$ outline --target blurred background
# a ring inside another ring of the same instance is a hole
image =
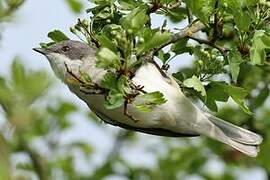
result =
[[[268,87],[262,87],[264,91],[261,100],[253,109],[256,113],[253,118],[232,107],[224,105],[218,115],[227,120],[254,130],[263,135],[265,139],[262,146],[260,155],[256,158],[249,158],[223,144],[202,137],[196,138],[165,138],[122,130],[103,123],[93,114],[89,110],[86,105],[72,94],[65,85],[55,78],[45,58],[34,52],[32,48],[37,46],[42,41],[46,41],[46,34],[53,29],[60,29],[72,38],[76,38],[69,31],[69,27],[75,23],[78,17],[87,17],[83,9],[93,6],[86,1],[66,0],[29,1],[17,0],[0,0],[0,134],[0,179],[6,180],[11,179],[42,179],[60,179],[127,180],[131,179],[138,180],[177,180],[226,179],[265,180],[270,179],[270,161],[269,157],[270,143],[269,137],[270,121],[270,108],[267,102],[269,91]],[[264,73],[255,68],[246,70],[252,75],[242,78],[249,88],[254,88]],[[191,66],[192,58],[187,55],[177,57],[180,63],[172,62],[172,71]],[[154,16],[153,21],[153,26],[162,24],[159,16]],[[183,21],[181,25],[187,25]]]

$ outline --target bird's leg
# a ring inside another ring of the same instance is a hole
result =
[[[128,113],[128,102],[127,99],[124,103],[124,115],[131,119],[131,120],[136,123],[140,120],[135,119],[133,116]]]

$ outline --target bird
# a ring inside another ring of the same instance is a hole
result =
[[[75,94],[79,98],[87,104],[91,111],[95,113],[100,119],[109,124],[126,129],[154,135],[172,137],[193,137],[202,135],[213,139],[228,145],[237,150],[251,157],[256,157],[259,152],[259,146],[263,140],[261,136],[255,133],[221,119],[202,110],[195,106],[188,97],[186,97],[173,76],[164,71],[162,73],[154,63],[147,62],[138,67],[131,80],[136,85],[142,87],[145,92],[149,93],[158,91],[162,93],[167,102],[156,106],[149,112],[142,111],[130,104],[127,105],[130,116],[126,116],[124,110],[123,106],[113,109],[108,109],[104,107],[105,95],[101,93],[87,93],[83,92],[79,83],[76,83],[76,76],[81,71],[88,74],[94,84],[100,84],[107,70],[96,66],[96,54],[99,49],[82,42],[74,40],[66,40],[57,43],[46,48],[33,48],[33,50],[46,56],[52,69],[57,77],[68,86],[69,90]],[[137,121],[132,120],[131,116],[135,118]]]

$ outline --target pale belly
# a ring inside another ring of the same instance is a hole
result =
[[[124,106],[111,110],[106,109],[103,104],[105,100],[104,95],[91,95],[85,94],[79,91],[79,89],[71,90],[84,101],[88,104],[88,105],[94,112],[98,112],[109,118],[114,121],[129,125],[129,126],[145,128],[158,128],[167,129],[176,132],[180,133],[195,134],[193,127],[193,125],[196,121],[199,112],[198,111],[183,94],[180,89],[176,83],[173,79],[169,80],[165,80],[155,68],[152,64],[146,65],[137,71],[133,81],[136,85],[144,86],[144,91],[149,92],[160,91],[164,96],[166,98],[167,102],[161,105],[157,106],[150,112],[143,112],[139,110],[131,104],[128,105],[127,111],[133,118],[137,120],[136,122],[129,117],[124,114]]]

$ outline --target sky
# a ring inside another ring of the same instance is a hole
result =
[[[70,38],[75,38],[69,31],[69,27],[73,25],[77,20],[78,17],[86,17],[84,13],[78,16],[72,13],[68,8],[64,2],[64,0],[35,0],[33,1],[26,1],[22,8],[17,12],[13,22],[6,24],[3,29],[1,26],[2,35],[0,43],[0,74],[4,74],[7,75],[12,60],[15,56],[19,56],[28,69],[45,69],[54,77],[49,65],[46,59],[32,50],[33,47],[37,47],[40,42],[48,41],[47,34],[50,30],[59,29],[66,33]],[[106,132],[97,125],[91,122],[84,116],[79,113],[70,116],[71,121],[76,125],[74,127],[60,136],[62,144],[68,143],[76,139],[81,139],[93,145],[97,151],[93,163],[97,164],[101,163],[104,156],[110,149],[113,144],[113,139],[111,135],[117,132],[118,128],[106,126]],[[154,166],[155,158],[151,153],[143,151],[144,147],[149,146],[156,146],[160,145],[160,138],[148,135],[144,135],[140,134],[139,137],[145,141],[130,145],[122,151],[124,158],[129,160],[133,164],[137,166]],[[82,112],[88,111],[88,107],[71,93],[69,91],[65,85],[56,80],[56,86],[51,95],[72,101],[80,107]],[[239,179],[251,180],[255,178],[257,180],[264,180],[265,176],[259,168],[248,172],[240,173]],[[180,66],[187,66],[190,62],[191,57],[185,55],[178,57],[179,61],[173,62],[173,72]],[[90,165],[86,162],[78,161],[78,169],[87,171]],[[157,16],[153,19],[153,27],[162,24],[162,20]],[[222,169],[215,160],[210,166],[211,168],[215,167],[219,169]],[[184,27],[186,23],[182,23],[178,28]],[[195,177],[190,179],[197,179]]]

